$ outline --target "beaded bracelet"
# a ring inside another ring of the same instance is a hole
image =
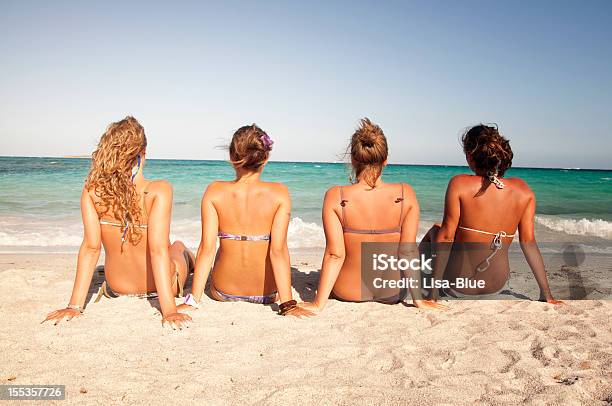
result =
[[[295,300],[291,300],[284,302],[279,305],[279,313],[280,315],[284,315],[290,311],[297,307],[297,301]]]

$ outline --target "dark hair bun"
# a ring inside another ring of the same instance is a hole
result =
[[[243,126],[236,131],[233,136],[229,147],[230,159],[234,166],[250,170],[256,170],[264,164],[269,157],[270,146],[265,144],[264,137],[270,139],[263,130],[255,124],[247,126]]]
[[[499,133],[497,127],[480,124],[469,129],[462,137],[463,148],[466,155],[470,157],[474,164],[475,169],[486,172],[486,174],[495,174],[502,177],[506,171],[512,166],[513,153],[508,140]]]

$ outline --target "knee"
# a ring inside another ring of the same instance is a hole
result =
[[[441,224],[439,223],[434,223],[430,229],[426,232],[421,241],[421,243],[427,243],[434,242],[438,233],[439,232],[441,228]]]
[[[178,240],[171,244],[171,250],[177,252],[182,253],[186,248],[186,247],[182,241]]]
[[[434,223],[430,229],[428,230],[427,234],[432,241],[433,241],[440,230],[441,228],[441,224],[439,223]]]

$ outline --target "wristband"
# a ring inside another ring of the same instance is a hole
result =
[[[189,305],[197,309],[201,308],[200,307],[200,304],[196,301],[192,294],[187,294],[184,299],[184,304]]]
[[[82,315],[84,312],[84,310],[81,306],[72,304],[69,303],[66,308],[66,309],[70,309],[79,311]]]

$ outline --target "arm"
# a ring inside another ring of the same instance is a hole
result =
[[[345,250],[344,237],[342,225],[340,220],[334,209],[340,201],[339,189],[335,187],[328,190],[325,195],[322,212],[322,217],[326,241],[326,245],[322,265],[319,283],[315,299],[313,303],[314,310],[321,310],[325,307],[339,274],[345,259]]]
[[[404,185],[405,206],[408,205],[408,210],[404,218],[401,229],[400,244],[400,258],[408,258],[409,260],[419,257],[419,251],[416,242],[416,238],[420,214],[420,209],[416,195],[413,189],[409,185]],[[447,306],[436,302],[422,299],[420,283],[415,288],[411,283],[409,286],[410,293],[414,304],[417,308],[433,308],[446,310]],[[415,281],[421,281],[421,270],[410,270],[410,278]]]
[[[401,230],[399,252],[399,257],[411,260],[419,257],[419,252],[416,243],[416,237],[420,213],[420,209],[416,195],[411,187],[407,185],[403,185],[404,205],[408,208],[402,223]],[[420,289],[414,288],[411,283],[409,288],[413,301],[421,299]],[[420,280],[420,270],[411,270],[409,277],[413,280]]]
[[[548,302],[554,304],[559,304],[563,302],[554,299],[549,287],[543,260],[535,238],[534,225],[534,219],[536,207],[536,201],[535,196],[531,191],[528,203],[519,223],[519,239],[521,248],[539,286],[540,290],[540,300],[544,299]]]
[[[158,191],[155,195],[148,218],[148,227],[147,231],[148,241],[148,247],[150,254],[152,270],[155,284],[158,295],[162,316],[162,324],[168,322],[171,326],[181,328],[182,324],[191,320],[189,315],[178,313],[174,298],[174,293],[172,289],[171,267],[171,263],[169,251],[169,237],[172,207],[172,197],[173,199],[172,186],[167,182],[159,182]]]
[[[203,196],[201,206],[201,219],[202,223],[201,230],[202,230],[201,241],[198,249],[194,272],[193,280],[192,293],[196,302],[200,302],[210,272],[212,267],[215,255],[219,221],[217,212],[214,206],[212,196],[212,190],[213,185],[210,184]]]
[[[445,198],[444,215],[442,224],[435,241],[432,242],[435,254],[433,265],[433,281],[442,279],[446,268],[454,240],[460,217],[460,203],[459,188],[457,184],[457,179],[453,178],[449,183],[446,193]],[[431,296],[432,300],[437,300],[438,296],[438,289],[432,287]]]
[[[279,294],[281,304],[292,300],[291,275],[290,257],[287,242],[287,235],[288,227],[291,215],[291,200],[287,189],[283,184],[283,189],[280,202],[274,217],[271,230],[271,237],[269,251],[270,259],[275,281]],[[279,314],[298,317],[314,315],[311,311],[293,305],[290,310]]]
[[[86,187],[82,192],[80,204],[84,231],[83,240],[78,253],[77,268],[75,280],[69,305],[83,309],[88,291],[100,253],[101,247],[101,233],[99,219],[93,202]],[[56,324],[65,318],[69,320],[81,314],[80,310],[67,308],[51,312],[44,321],[51,320],[56,320]]]
[[[291,202],[288,190],[285,187],[282,194],[281,199],[273,220],[271,232],[271,236],[269,252],[272,268],[281,303],[292,300],[290,259],[287,244],[287,234],[291,213]]]

